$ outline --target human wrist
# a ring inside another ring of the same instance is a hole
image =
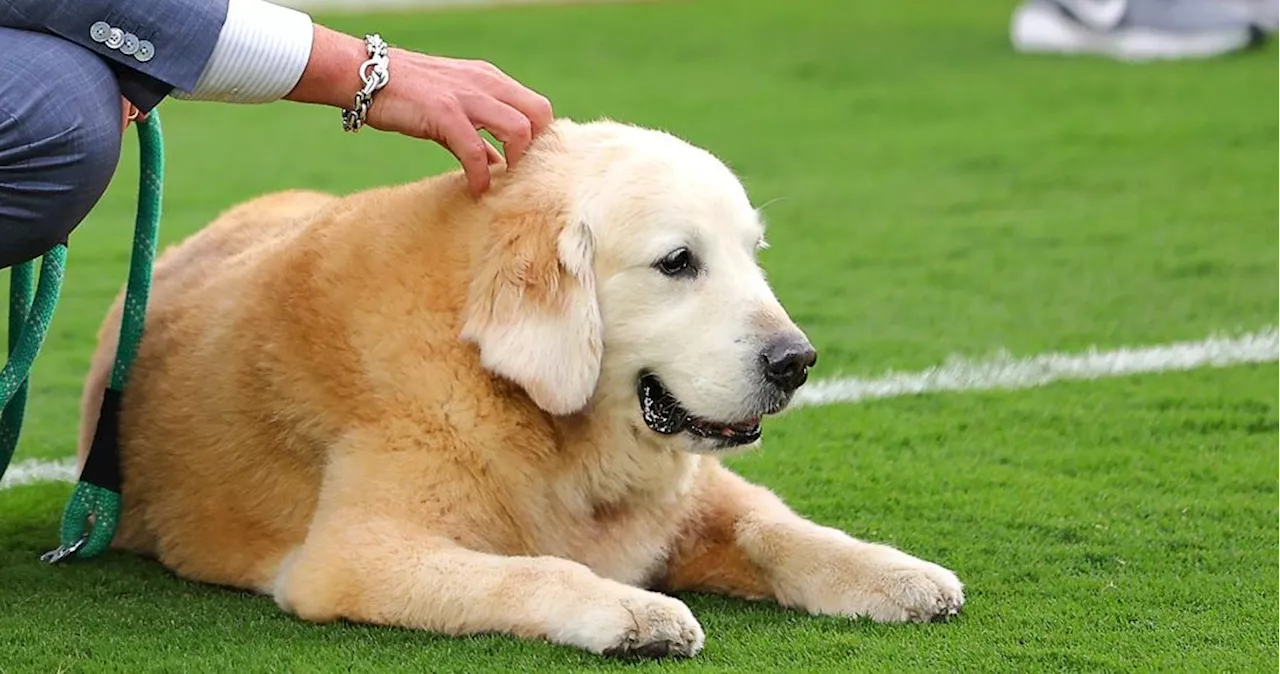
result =
[[[180,99],[248,103],[261,103],[279,100],[295,87],[307,66],[313,47],[314,33],[310,16],[303,12],[264,0],[229,0],[226,19],[214,49],[196,85],[190,91],[174,90],[173,96]]]
[[[309,60],[296,85],[283,97],[287,100],[343,108],[350,108],[355,93],[362,87],[359,73],[361,65],[368,57],[367,48],[361,39],[315,24]]]

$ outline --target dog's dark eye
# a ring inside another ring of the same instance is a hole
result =
[[[687,248],[680,248],[670,253],[655,265],[658,270],[665,275],[673,277],[688,276],[693,276],[696,272],[693,255]]]

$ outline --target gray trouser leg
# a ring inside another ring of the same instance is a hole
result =
[[[80,46],[50,35],[0,27],[0,269],[35,258],[67,239],[104,193],[119,160],[121,143],[121,99],[117,79],[102,59]]]

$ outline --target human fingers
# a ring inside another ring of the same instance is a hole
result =
[[[504,74],[506,81],[506,91],[498,98],[523,114],[529,121],[533,135],[536,136],[554,121],[554,112],[549,99]]]
[[[451,70],[461,80],[467,82],[481,93],[492,97],[515,109],[527,119],[535,136],[553,121],[553,111],[550,102],[547,98],[527,87],[495,65],[487,61],[474,59],[460,59],[436,58],[435,60]]]
[[[467,112],[469,118],[474,126],[488,130],[494,137],[502,143],[508,166],[514,167],[528,148],[532,141],[532,129],[530,120],[514,108],[496,99],[484,97],[480,97],[473,100]]]
[[[122,97],[121,102],[122,108],[121,131],[122,135],[127,129],[129,124],[132,120],[132,116],[136,115],[136,110],[133,105],[129,102],[127,98]]]
[[[486,139],[484,142],[486,150],[488,162],[491,165],[496,164],[503,160],[502,154],[490,143]]]
[[[520,112],[529,120],[532,132],[535,136],[552,123],[554,119],[554,112],[549,99],[524,85],[493,64],[481,60],[476,67],[488,73],[494,82],[497,89],[492,92],[495,97]]]
[[[461,163],[467,178],[469,189],[474,196],[479,196],[488,188],[490,180],[489,166],[490,150],[496,153],[495,149],[482,138],[463,112],[457,108],[451,108],[449,113],[437,122],[444,145]]]
[[[129,125],[133,122],[144,122],[148,117],[148,113],[143,112],[126,98],[122,96],[122,134],[126,132]]]

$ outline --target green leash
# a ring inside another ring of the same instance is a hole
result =
[[[73,556],[92,557],[105,552],[115,534],[121,509],[119,456],[117,438],[120,397],[142,338],[161,215],[164,165],[162,129],[158,111],[154,111],[136,124],[140,139],[141,170],[132,255],[116,357],[90,452],[64,513],[60,533],[60,547],[43,555],[41,559],[53,564]],[[19,438],[27,398],[30,369],[47,333],[61,291],[67,250],[61,243],[43,256],[38,285],[33,292],[34,263],[29,262],[13,267],[11,277],[9,332],[9,357],[0,376],[0,391],[4,406],[0,418],[0,476],[8,468]]]
[[[59,244],[42,256],[38,287],[35,280],[35,261],[27,261],[11,268],[9,328],[9,356],[0,375],[0,394],[3,398],[3,410],[0,414],[0,476],[5,472],[15,451],[23,422],[29,386],[29,375],[33,361],[41,349],[60,294],[67,252],[65,244]]]

